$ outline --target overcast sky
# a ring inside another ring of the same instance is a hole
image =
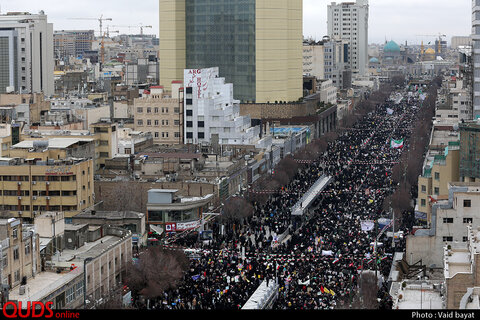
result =
[[[369,43],[383,43],[385,39],[403,43],[407,41],[412,44],[419,44],[422,40],[426,43],[434,41],[434,37],[419,36],[445,34],[448,41],[455,35],[469,35],[471,31],[471,0],[370,0]],[[144,28],[144,34],[158,34],[158,0],[135,1],[131,0],[84,0],[80,1],[64,0],[0,0],[1,9],[2,13],[13,11],[27,11],[35,14],[44,9],[50,22],[54,23],[54,30],[71,29],[95,29],[98,34],[99,24],[94,20],[72,20],[68,18],[98,18],[103,14],[104,18],[112,18],[113,22],[107,21],[103,25],[150,25],[154,28]],[[327,6],[332,0],[304,0],[304,36],[320,39],[327,34]],[[140,28],[112,27],[109,30],[118,30],[122,33],[139,33]]]

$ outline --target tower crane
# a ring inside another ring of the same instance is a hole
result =
[[[118,27],[135,28],[140,28],[140,34],[143,35],[143,29],[146,28],[151,28],[153,27],[149,25],[147,26],[139,25],[135,26],[131,25],[114,25],[111,27]]]
[[[99,25],[100,29],[99,28],[100,36],[101,38],[103,35],[103,30],[102,25],[103,27],[103,21],[111,21],[114,19],[110,18],[103,18],[103,14],[98,18],[68,18],[71,20],[95,20],[99,21]]]

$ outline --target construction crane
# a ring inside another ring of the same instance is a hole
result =
[[[100,29],[99,28],[100,36],[101,38],[103,35],[103,31],[102,27],[103,25],[103,21],[111,21],[114,19],[110,18],[103,18],[103,14],[98,18],[69,18],[69,20],[95,20],[99,21],[99,25]]]
[[[109,30],[109,26],[107,26],[106,29],[107,29],[106,33],[106,37],[109,38],[110,38],[110,33],[117,33],[119,34],[120,32],[118,30],[112,31]]]
[[[114,25],[111,27],[117,27],[134,28],[140,28],[140,34],[143,35],[143,29],[146,28],[152,28],[152,26],[148,25],[150,26],[136,25],[138,26],[124,25]]]

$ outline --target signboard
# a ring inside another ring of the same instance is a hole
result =
[[[45,174],[48,175],[71,175],[75,174],[72,171],[72,166],[59,166],[55,167],[48,167]]]
[[[184,72],[184,81],[185,87],[197,88],[197,98],[199,99],[204,98],[208,89],[208,84],[210,80],[215,78],[219,76],[219,67],[214,68],[200,69],[186,69]]]
[[[176,230],[179,231],[184,231],[194,229],[200,226],[200,221],[191,221],[193,222],[176,223]]]

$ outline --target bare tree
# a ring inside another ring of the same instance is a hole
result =
[[[230,197],[225,203],[223,207],[222,220],[225,220],[227,222],[241,222],[245,219],[253,215],[254,209],[252,205],[245,198],[241,197]]]
[[[138,261],[127,264],[127,270],[126,283],[132,291],[132,296],[135,298],[142,296],[146,298],[154,298],[162,295],[164,291],[177,288],[189,266],[189,261],[183,251],[177,250],[167,250],[160,247],[151,247],[140,254]]]

